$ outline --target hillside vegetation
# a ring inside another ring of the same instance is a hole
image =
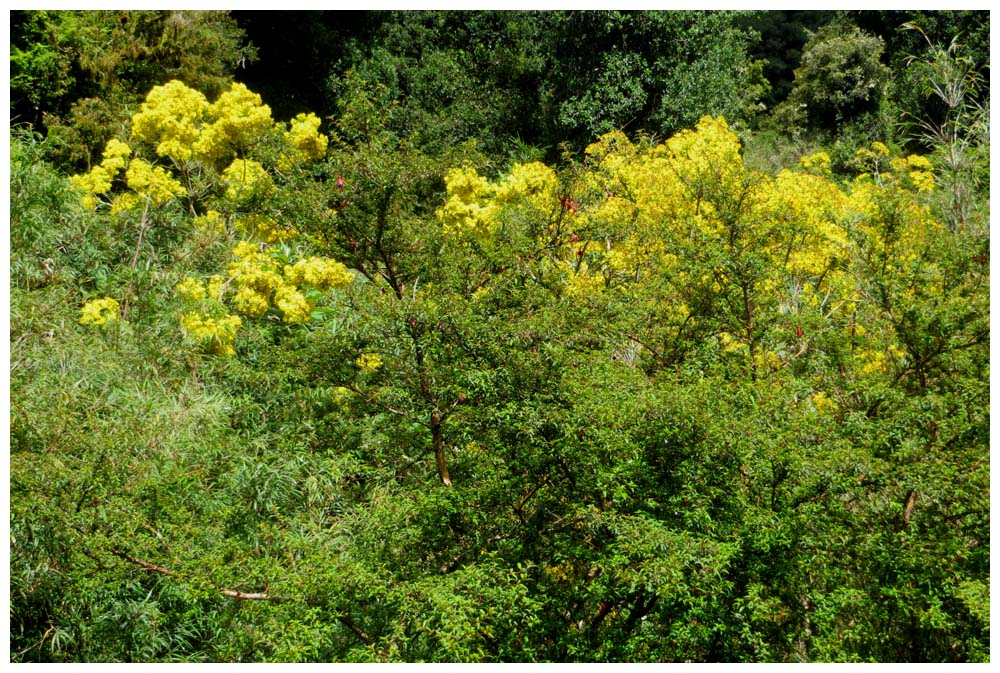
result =
[[[989,13],[978,12],[17,12],[12,12],[10,168],[10,644],[11,662],[586,662],[989,661]]]

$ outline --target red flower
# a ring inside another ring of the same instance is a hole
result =
[[[796,336],[800,338],[804,335],[803,330],[802,331],[801,327],[797,327],[796,330]]]
[[[344,181],[341,175],[339,174],[338,173],[337,184],[338,190],[343,190],[344,185]]]

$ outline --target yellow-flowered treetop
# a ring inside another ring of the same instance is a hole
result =
[[[329,139],[318,131],[322,120],[312,113],[299,114],[286,126],[276,124],[260,96],[237,82],[210,104],[204,95],[176,80],[153,88],[132,119],[133,148],[121,140],[112,138],[106,145],[101,163],[86,174],[73,176],[69,181],[82,192],[82,204],[94,209],[105,194],[113,215],[143,208],[144,223],[149,209],[188,195],[193,229],[199,241],[215,240],[235,232],[247,239],[236,244],[225,275],[214,275],[207,279],[188,277],[176,285],[176,292],[187,308],[180,319],[185,335],[207,352],[218,355],[233,355],[236,335],[242,323],[237,313],[254,318],[274,309],[286,323],[304,323],[311,319],[319,293],[347,286],[354,278],[344,265],[334,260],[312,256],[296,260],[289,249],[272,250],[269,244],[290,242],[299,232],[293,223],[278,222],[266,203],[276,190],[275,179],[283,170],[325,157]],[[110,321],[118,308],[113,299],[91,301],[84,307],[81,323],[95,325]],[[206,195],[220,198],[222,207],[196,215]],[[124,189],[115,189],[115,181],[124,173]]]
[[[203,94],[176,80],[153,88],[132,119],[132,137],[138,149],[144,142],[152,146],[155,156],[144,157],[145,165],[137,165],[129,185],[135,191],[122,193],[111,200],[113,212],[125,212],[143,204],[146,197],[158,206],[173,197],[187,194],[182,187],[194,161],[223,173],[220,179],[228,197],[243,206],[250,197],[268,195],[272,179],[266,168],[247,155],[282,127],[273,120],[270,109],[259,96],[240,83],[235,83],[211,104]],[[283,139],[286,147],[278,153],[277,168],[282,170],[325,156],[329,138],[319,132],[320,119],[312,113],[297,115],[277,138]],[[97,196],[111,192],[115,177],[129,166],[128,160],[134,149],[117,138],[107,143],[102,163],[86,174],[73,176],[70,181],[83,192],[82,202],[91,209],[98,204]],[[158,159],[169,159],[169,168],[151,165]]]
[[[226,158],[234,155],[241,150],[245,150],[256,138],[275,125],[268,105],[263,104],[260,96],[249,90],[243,83],[234,83],[229,91],[225,92],[205,110],[205,117],[208,122],[202,129],[192,146],[196,154],[209,160]]]
[[[549,264],[561,274],[568,294],[584,299],[612,290],[629,296],[631,305],[647,312],[663,330],[689,328],[700,319],[690,299],[714,303],[712,326],[723,352],[745,360],[758,372],[776,372],[786,365],[794,350],[773,351],[765,342],[765,332],[783,320],[790,338],[797,339],[795,324],[807,313],[838,324],[850,338],[862,340],[867,347],[855,349],[860,376],[898,361],[891,335],[865,327],[862,308],[873,299],[858,285],[859,235],[871,250],[892,250],[889,272],[916,264],[937,226],[919,194],[934,187],[931,163],[921,156],[895,156],[885,143],[874,143],[857,154],[863,174],[847,185],[833,181],[828,154],[821,151],[801,159],[800,167],[769,176],[744,165],[739,139],[722,118],[703,117],[694,129],[683,131],[661,144],[632,143],[620,130],[606,134],[585,150],[585,162],[564,187],[553,171],[540,164],[514,165],[509,174],[491,182],[469,167],[454,169],[446,177],[447,199],[437,214],[447,237],[487,244],[507,222],[523,221],[530,212],[540,239],[535,250],[550,251]]]

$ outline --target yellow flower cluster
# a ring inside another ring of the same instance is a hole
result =
[[[221,234],[225,232],[225,219],[217,210],[208,210],[205,214],[194,218],[193,223],[194,230],[212,234]]]
[[[492,190],[487,179],[479,175],[474,168],[468,166],[450,170],[445,179],[447,198],[444,205],[436,212],[446,231],[457,233],[466,232],[478,237],[489,233],[492,221],[493,206],[489,205],[484,206],[478,202],[491,194]]]
[[[233,251],[233,256],[237,260],[229,264],[228,273],[233,278],[238,289],[233,300],[237,310],[252,317],[260,317],[269,307],[271,294],[284,283],[278,271],[278,265],[269,255],[261,251],[258,246],[242,240]]]
[[[234,343],[238,330],[242,323],[241,319],[235,315],[226,315],[215,317],[203,312],[193,311],[184,314],[181,319],[182,327],[189,338],[201,344],[206,351],[212,354],[224,356],[232,356],[235,352]]]
[[[258,214],[251,214],[239,219],[236,223],[237,229],[248,236],[260,239],[267,243],[275,243],[294,239],[298,234],[297,230],[289,225],[280,225],[271,218]]]
[[[112,138],[106,145],[102,158],[101,164],[92,168],[89,173],[81,175],[74,175],[69,178],[70,182],[84,193],[81,201],[85,207],[92,208],[96,207],[96,195],[107,193],[111,189],[114,178],[127,164],[127,160],[132,151],[127,144],[117,139]]]
[[[184,187],[161,167],[155,167],[140,158],[135,158],[130,163],[126,174],[128,186],[139,196],[147,199],[154,205],[161,205],[175,197],[182,196],[187,193]]]
[[[918,155],[910,155],[905,158],[899,157],[890,160],[890,167],[901,179],[906,180],[919,192],[933,191],[935,185],[932,164],[926,157]]]
[[[280,285],[276,290],[274,296],[274,305],[283,312],[283,321],[290,323],[305,323],[310,319],[313,308],[313,304],[307,300],[303,294],[293,286],[287,285]]]
[[[174,287],[178,293],[185,299],[189,301],[199,301],[205,299],[208,295],[205,285],[199,280],[194,278],[189,277]]]
[[[539,162],[534,162],[526,164],[516,164],[507,177],[496,186],[494,192],[494,197],[497,202],[505,204],[516,203],[526,201],[536,208],[545,212],[552,210],[558,206],[559,181],[554,171],[549,167]]]
[[[821,151],[801,158],[800,163],[801,167],[808,172],[820,175],[827,176],[831,174],[831,159],[828,153]]]
[[[353,276],[345,265],[335,260],[317,257],[311,257],[298,260],[295,264],[284,266],[284,274],[289,283],[296,285],[308,284],[321,290],[346,287],[352,282]]]
[[[234,83],[229,91],[225,92],[207,108],[205,116],[209,123],[202,128],[198,137],[193,144],[194,152],[207,159],[221,159],[249,146],[254,139],[274,125],[269,106],[262,104],[261,96],[252,92],[243,83]]]
[[[157,155],[185,161],[197,158],[210,161],[224,159],[249,146],[256,138],[274,125],[269,106],[263,105],[260,96],[250,91],[244,84],[235,83],[213,103],[209,104],[204,95],[179,81],[175,80],[152,89],[132,120],[132,132],[136,138],[154,144]]]
[[[894,344],[890,344],[885,350],[863,350],[858,352],[855,358],[859,367],[858,371],[863,375],[869,375],[886,372],[890,371],[893,363],[900,364],[906,353],[899,347]]]
[[[194,154],[194,145],[200,134],[200,127],[205,113],[209,105],[204,95],[179,81],[175,80],[164,85],[154,87],[147,96],[139,111],[132,119],[132,133],[138,139],[155,144],[157,155],[182,160],[190,160]]]
[[[112,298],[107,297],[87,301],[82,308],[79,323],[86,326],[101,326],[110,322],[117,320],[119,316],[119,302]]]
[[[236,159],[222,172],[222,178],[226,185],[226,197],[237,203],[244,204],[256,198],[265,198],[275,189],[270,175],[259,162],[252,160]]]
[[[305,285],[321,290],[346,287],[354,278],[343,264],[331,259],[311,257],[284,266],[282,274],[279,262],[261,247],[242,240],[233,250],[234,260],[227,269],[237,289],[232,301],[237,310],[252,317],[259,317],[273,305],[283,313],[283,321],[290,323],[303,323],[310,320],[314,305],[300,288]]]
[[[831,414],[836,412],[838,408],[836,401],[832,400],[824,391],[818,391],[811,396],[813,407],[818,414]]]
[[[378,370],[383,364],[381,357],[378,353],[362,353],[357,358],[355,362],[356,366],[364,372],[368,373],[372,373]]]
[[[328,137],[319,133],[320,119],[316,115],[311,113],[307,114],[303,113],[296,116],[290,123],[290,129],[285,134],[286,143],[300,155],[307,159],[321,159],[325,156],[328,144]]]

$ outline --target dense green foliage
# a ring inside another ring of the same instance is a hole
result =
[[[12,116],[10,174],[10,646],[12,662],[975,661],[989,661],[989,92],[981,13],[541,12],[23,12],[12,15]]]

